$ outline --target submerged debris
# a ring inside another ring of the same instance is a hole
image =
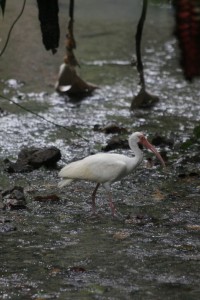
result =
[[[19,186],[16,186],[8,190],[6,190],[1,192],[1,198],[3,205],[3,209],[17,210],[20,209],[26,209],[26,200],[24,195],[24,191],[23,187]]]
[[[57,195],[53,194],[49,194],[51,195],[45,195],[41,196],[43,195],[36,196],[34,197],[34,201],[37,201],[42,203],[44,202],[48,202],[48,201],[52,203],[58,202],[60,199]]]
[[[73,274],[74,273],[81,273],[86,272],[86,269],[84,267],[78,266],[73,266],[75,267],[70,267],[68,271],[70,271],[68,272]]]
[[[174,145],[174,141],[171,139],[169,139],[158,134],[156,134],[152,139],[152,144],[155,146],[167,146],[172,147]]]
[[[51,147],[39,148],[32,147],[30,148],[24,148],[19,152],[17,161],[14,163],[7,160],[5,162],[7,165],[5,169],[6,171],[10,173],[21,172],[30,172],[42,166],[49,167],[55,167],[56,163],[61,159],[61,153],[59,149],[55,147]]]
[[[143,87],[138,94],[133,99],[131,105],[131,110],[133,110],[139,108],[144,109],[148,109],[152,107],[159,102],[159,97],[155,95],[148,93]]]
[[[127,217],[125,221],[125,224],[130,224],[142,226],[149,225],[158,225],[160,222],[160,220],[154,217],[148,216],[149,215],[144,215],[140,214],[142,215],[129,216],[131,215],[127,216]]]
[[[4,218],[0,219],[0,233],[5,233],[13,231],[16,231],[17,230],[16,226],[12,225],[10,220],[9,219],[5,219]]]
[[[57,83],[56,81],[55,87],[56,91],[61,94],[65,94],[69,96],[75,96],[80,98],[86,96],[90,94],[96,89],[97,89],[97,86],[90,83],[86,82],[79,77],[74,67],[70,66],[65,63],[63,63],[60,67],[58,78]]]
[[[200,176],[200,173],[198,171],[194,171],[192,172],[180,173],[178,174],[178,178],[183,179],[196,179],[197,177],[197,180]]]

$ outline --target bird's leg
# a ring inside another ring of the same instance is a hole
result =
[[[107,192],[108,193],[109,205],[111,209],[113,217],[114,215],[115,217],[115,212],[116,212],[114,204],[112,200],[112,196],[110,184],[111,183],[107,182],[103,184],[103,185]]]
[[[115,206],[112,200],[112,194],[109,190],[108,194],[109,198],[109,205],[111,209],[113,217],[114,215],[115,217],[115,213],[116,211]]]
[[[97,191],[100,185],[100,183],[97,183],[97,184],[92,194],[92,206],[93,214],[95,214],[96,210],[95,199]]]

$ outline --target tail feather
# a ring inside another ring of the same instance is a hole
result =
[[[61,180],[58,184],[58,187],[61,188],[65,186],[70,184],[73,180],[74,179],[65,179]]]

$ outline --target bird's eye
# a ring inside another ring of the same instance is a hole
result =
[[[138,145],[140,149],[143,149],[143,144],[144,136],[143,135],[139,135],[138,138],[139,138]]]
[[[139,142],[137,143],[139,148],[142,150],[143,150],[143,145]]]

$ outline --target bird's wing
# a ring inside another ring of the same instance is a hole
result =
[[[81,179],[98,182],[100,183],[116,181],[120,179],[125,175],[126,175],[127,167],[126,163],[118,157],[107,154],[96,154],[75,162],[73,162],[67,165],[60,171],[59,176],[65,178],[77,179]]]
[[[126,164],[123,160],[121,155],[109,154],[104,153],[102,154],[98,154],[88,157],[84,159],[85,163],[87,166],[87,176],[88,180],[94,181],[102,183],[107,182],[112,182],[118,180],[126,174],[127,168]]]
[[[69,164],[62,168],[58,175],[59,177],[73,179],[71,178],[76,179],[80,178],[78,176],[80,173],[81,175],[81,170],[83,170],[84,164],[81,162],[84,160],[78,160],[80,161],[76,161]]]

